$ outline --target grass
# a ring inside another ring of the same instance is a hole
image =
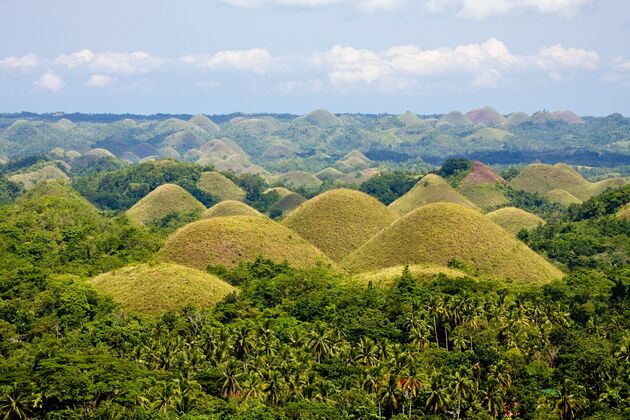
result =
[[[263,152],[262,156],[266,158],[276,159],[290,157],[295,156],[295,151],[290,147],[286,145],[280,144],[275,144],[270,146]]]
[[[170,184],[165,184],[158,187],[140,200],[126,212],[129,219],[141,224],[147,225],[161,220],[170,214],[187,215],[204,212],[205,208],[200,202],[187,191],[178,185]]]
[[[67,180],[69,179],[67,175],[55,165],[47,165],[30,172],[12,175],[9,179],[11,181],[22,185],[27,190],[44,181],[57,179],[58,180]]]
[[[280,198],[284,197],[292,193],[292,191],[287,188],[283,187],[274,187],[268,189],[264,191],[264,195],[265,194],[273,192],[276,192]]]
[[[529,115],[527,113],[521,112],[516,112],[509,115],[504,124],[508,127],[514,127],[519,125],[523,123],[529,119]]]
[[[199,269],[204,269],[211,265],[219,265],[232,268],[242,262],[251,261],[260,256],[278,263],[286,261],[293,266],[300,268],[312,267],[320,263],[333,266],[334,264],[326,255],[302,238],[295,232],[267,218],[237,216],[239,217],[220,217],[201,220],[182,227],[169,237],[158,255],[164,260]]]
[[[203,172],[198,180],[197,185],[199,189],[208,193],[222,201],[225,200],[231,200],[242,201],[245,197],[245,192],[231,180],[218,172],[212,171],[207,172]]]
[[[312,174],[302,171],[290,171],[274,178],[275,182],[283,184],[290,188],[295,188],[318,189],[322,183],[322,181]]]
[[[157,316],[169,311],[176,311],[190,305],[197,307],[207,307],[212,306],[237,289],[215,276],[202,271],[170,263],[160,263],[154,265],[146,264],[131,266],[97,276],[90,282],[96,290],[103,294],[109,295],[125,309],[144,315]]]
[[[390,208],[402,216],[418,208],[428,204],[439,202],[450,202],[473,208],[477,208],[477,206],[463,196],[449,185],[441,176],[430,174],[424,177],[409,191],[404,195],[389,205]]]
[[[625,206],[618,210],[617,214],[618,216],[619,217],[625,220],[630,221],[630,203],[629,203],[625,205]]]
[[[405,216],[378,234],[344,260],[342,266],[352,273],[358,273],[409,264],[429,263],[444,266],[454,262],[485,276],[528,283],[545,282],[562,277],[562,272],[497,225],[477,211],[451,203],[437,203],[425,206]]]
[[[370,282],[377,287],[389,287],[393,286],[398,278],[400,278],[405,266],[395,266],[373,271],[357,274],[351,277],[351,281],[355,282],[366,287]],[[467,276],[467,274],[457,269],[429,264],[418,264],[408,266],[412,276],[425,277],[431,277],[442,274],[449,278],[462,278]]]
[[[479,109],[471,110],[465,115],[467,119],[476,124],[483,124],[490,125],[494,124],[499,125],[505,123],[505,118],[498,112],[494,108],[487,106]]]
[[[413,113],[409,111],[407,111],[396,118],[400,121],[400,122],[407,126],[424,126],[428,123],[423,119],[418,116],[418,115]]]
[[[512,134],[505,130],[500,128],[490,127],[485,127],[466,137],[465,136],[465,140],[475,142],[486,142],[490,143],[495,142],[503,142],[512,136]]]
[[[566,206],[573,204],[581,204],[583,200],[581,200],[570,193],[564,190],[560,189],[553,189],[544,195],[552,202],[560,204]]]
[[[564,190],[583,201],[591,197],[600,193],[609,187],[622,185],[626,182],[621,179],[609,179],[594,183],[590,182],[584,178],[571,167],[568,165],[559,163],[554,165],[540,164],[531,164],[524,168],[510,183],[513,188],[543,195],[553,190],[558,189]]]
[[[471,123],[461,112],[457,111],[451,111],[438,120],[437,125],[449,124],[455,126],[461,126],[470,125]]]
[[[343,125],[340,119],[328,111],[323,109],[319,109],[312,112],[299,118],[299,119],[307,122],[313,125],[323,127],[331,127]]]
[[[491,220],[515,236],[521,229],[530,230],[540,225],[545,223],[545,221],[536,215],[514,207],[505,207],[487,214],[486,216]]]
[[[396,214],[374,198],[362,192],[344,189],[328,191],[313,198],[289,214],[281,223],[297,232],[304,238],[321,250],[334,261],[340,261],[398,218]]]
[[[336,168],[328,167],[316,173],[316,177],[323,181],[326,180],[331,180],[340,179],[344,174]]]
[[[509,201],[505,195],[503,190],[499,184],[479,183],[474,183],[462,182],[457,189],[464,197],[479,207],[484,211],[487,211],[505,204]]]
[[[201,218],[225,217],[230,216],[250,216],[254,217],[259,216],[263,216],[262,214],[253,208],[242,202],[233,200],[227,200],[221,202],[206,210],[201,214]]]
[[[209,132],[216,132],[221,130],[218,125],[214,123],[214,122],[204,115],[199,114],[192,117],[188,122]]]
[[[291,212],[302,205],[307,201],[303,196],[297,193],[293,192],[289,192],[289,193],[281,197],[275,202],[271,208],[271,210],[276,209],[280,210],[283,215]]]
[[[348,170],[355,168],[360,168],[369,165],[371,161],[361,152],[357,150],[354,150],[349,153],[342,159],[336,162],[342,169]]]
[[[83,158],[99,159],[108,158],[113,158],[116,156],[106,149],[102,148],[96,148],[89,151],[82,155]]]

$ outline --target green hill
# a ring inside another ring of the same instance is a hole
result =
[[[404,195],[389,205],[390,209],[396,212],[400,215],[404,215],[422,206],[433,203],[440,202],[450,202],[473,208],[477,207],[476,205],[464,197],[449,185],[441,176],[430,174],[424,177],[410,190]]]
[[[300,206],[307,201],[303,196],[297,193],[293,192],[289,192],[288,194],[282,196],[274,203],[270,209],[272,212],[275,208],[282,213],[282,215],[288,214]]]
[[[625,205],[625,206],[618,210],[617,214],[618,216],[619,217],[625,220],[630,221],[630,203],[629,203]]]
[[[205,207],[194,197],[190,193],[179,186],[174,184],[165,184],[158,187],[140,200],[125,213],[129,219],[141,224],[149,224],[157,222],[172,214],[189,217],[194,217],[204,211]]]
[[[583,202],[581,200],[570,193],[564,190],[560,189],[554,189],[544,194],[546,195],[544,196],[549,199],[551,202],[560,204],[566,206],[573,204],[579,204]]]
[[[398,218],[396,214],[374,198],[362,192],[344,189],[338,189],[325,192],[308,201],[288,215],[281,223],[297,232],[304,238],[320,249],[334,261],[340,261]]]
[[[450,203],[437,203],[422,207],[405,216],[378,234],[343,261],[343,266],[352,272],[357,273],[408,264],[432,263],[443,266],[454,260],[486,276],[513,280],[521,282],[545,282],[561,277],[561,272],[518,240],[477,211]]]
[[[333,265],[332,261],[324,254],[293,231],[265,217],[220,217],[201,220],[182,227],[169,237],[158,255],[164,260],[199,269],[205,269],[210,265],[220,265],[228,267],[236,267],[240,262],[251,261],[260,256],[279,263],[285,261],[294,266],[301,268],[314,266],[320,263]]]
[[[471,123],[461,112],[457,111],[451,111],[438,120],[437,126],[442,125],[463,126],[470,125]]]
[[[464,140],[472,142],[479,142],[492,143],[503,142],[512,136],[512,134],[505,130],[500,128],[492,127],[484,127],[472,134],[464,138]]]
[[[558,189],[564,190],[583,201],[599,193],[609,187],[622,185],[626,182],[622,179],[609,179],[595,183],[590,182],[584,178],[569,165],[559,163],[554,165],[540,164],[531,164],[524,168],[515,178],[511,180],[510,184],[514,189],[527,191],[544,195],[553,190]]]
[[[357,150],[353,150],[345,156],[342,160],[337,161],[337,165],[344,170],[349,170],[358,168],[362,168],[369,165],[371,162],[363,153]]]
[[[507,231],[515,235],[522,229],[530,230],[540,225],[545,223],[545,221],[536,215],[515,207],[505,207],[487,214],[486,216],[495,223],[503,228]]]
[[[509,115],[505,122],[505,126],[510,127],[514,127],[519,125],[523,123],[528,120],[530,116],[526,113],[522,112],[516,112]]]
[[[316,177],[323,181],[326,180],[333,180],[342,178],[344,174],[340,171],[335,168],[329,167],[326,168],[316,173]]]
[[[154,265],[145,264],[126,267],[115,271],[102,274],[89,281],[95,289],[103,294],[109,295],[125,309],[145,315],[155,316],[171,311],[177,311],[187,306],[204,307],[212,306],[237,289],[215,276],[202,271],[170,263],[162,263]]]
[[[291,171],[280,175],[274,178],[275,183],[280,183],[290,188],[296,188],[317,189],[322,185],[322,181],[312,174],[302,171]]]
[[[56,166],[51,164],[42,167],[33,171],[13,175],[9,177],[9,180],[17,184],[21,184],[23,188],[27,190],[44,181],[51,180],[69,180],[69,177],[61,170]]]
[[[201,218],[223,217],[232,216],[250,216],[252,217],[261,216],[265,217],[261,213],[244,203],[239,201],[229,200],[225,200],[204,211],[201,215]]]
[[[341,121],[334,115],[328,111],[323,109],[319,109],[312,112],[308,114],[298,118],[298,121],[305,121],[315,126],[322,127],[333,127],[342,125]]]
[[[201,174],[197,183],[198,188],[217,198],[221,201],[226,200],[231,200],[242,201],[245,197],[245,192],[231,180],[225,176],[215,171],[209,171]]]
[[[200,114],[192,117],[188,122],[206,131],[213,133],[220,131],[220,127],[206,116]]]
[[[424,126],[428,123],[423,119],[418,116],[418,115],[413,113],[409,111],[406,112],[397,117],[398,120],[406,126]]]

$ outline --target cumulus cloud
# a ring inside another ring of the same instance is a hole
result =
[[[540,49],[535,59],[536,62],[543,70],[556,71],[569,68],[574,68],[590,70],[597,68],[597,63],[599,58],[597,52],[576,48],[565,48],[559,45],[544,47]]]
[[[107,87],[115,84],[117,80],[115,77],[107,75],[99,74],[92,74],[86,83],[86,86],[98,88]]]
[[[55,64],[62,65],[69,69],[85,68],[91,71],[109,74],[132,75],[147,73],[160,67],[164,61],[152,56],[148,53],[139,51],[135,52],[109,52],[95,53],[87,48],[83,50],[69,54],[56,57]]]
[[[11,56],[0,60],[0,68],[5,68],[10,70],[14,70],[29,69],[37,67],[39,63],[36,54],[30,53],[20,57]]]
[[[265,49],[256,48],[247,50],[231,50],[221,51],[211,55],[192,55],[181,57],[180,61],[186,64],[191,65],[204,70],[221,70],[232,69],[244,71],[249,71],[260,74],[267,72],[273,64],[274,59],[270,53]]]
[[[36,86],[50,91],[56,93],[62,90],[64,85],[63,80],[53,72],[46,72],[37,80],[34,83]]]
[[[590,4],[593,0],[425,0],[425,4],[430,11],[441,13],[447,12],[456,14],[463,17],[478,19],[483,19],[492,16],[504,15],[521,12],[534,12],[540,14],[554,14],[568,17],[576,15],[586,6]]]

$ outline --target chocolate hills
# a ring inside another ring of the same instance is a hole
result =
[[[231,200],[242,201],[245,197],[245,192],[230,179],[218,172],[213,171],[202,172],[197,183],[197,187],[201,190],[206,192],[222,201],[225,200]]]
[[[292,212],[283,220],[282,224],[296,231],[305,239],[320,249],[329,257],[335,261],[340,261],[398,218],[396,214],[374,198],[362,192],[345,189],[339,189],[325,192],[308,201]]]
[[[562,272],[479,212],[462,206],[450,203],[435,203],[420,208],[408,214],[378,234],[344,260],[342,266],[351,272],[358,273],[409,264],[431,263],[444,266],[452,261],[456,261],[485,276],[507,279],[528,283],[545,282],[562,277]]]
[[[521,209],[513,207],[505,207],[489,213],[485,216],[515,236],[521,229],[530,230],[546,222],[538,216]]]
[[[464,197],[454,189],[439,175],[429,174],[424,177],[410,190],[404,195],[389,205],[389,208],[400,215],[404,215],[418,208],[428,204],[440,202],[450,202],[477,209],[476,205]]]
[[[199,214],[205,210],[205,206],[201,203],[187,191],[175,184],[165,184],[158,187],[140,200],[125,213],[129,219],[141,224],[149,224],[160,221],[168,215],[175,214],[182,216],[193,217]]]
[[[256,217],[237,216],[233,217],[219,217],[201,220],[184,226],[169,236],[158,255],[162,260],[204,270],[210,265],[220,265],[233,268],[242,262],[251,261],[260,256],[279,263],[286,261],[293,266],[301,268],[314,266],[320,263],[334,265],[326,255],[305,240],[297,233],[265,217]]]
[[[212,306],[229,294],[236,291],[234,287],[215,276],[202,271],[170,263],[162,263],[154,265],[144,264],[126,267],[118,270],[102,274],[91,280],[90,284],[99,292],[108,295],[121,304],[123,308],[144,315],[155,316],[170,311],[177,311],[187,306],[204,307]]]
[[[232,216],[249,216],[253,217],[260,216],[265,217],[262,214],[253,208],[242,202],[233,200],[225,200],[204,211],[201,215],[201,218],[223,217]]]

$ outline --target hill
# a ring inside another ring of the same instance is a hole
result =
[[[443,266],[454,260],[484,275],[496,278],[511,279],[521,282],[543,282],[562,277],[561,272],[518,240],[477,211],[450,203],[437,203],[425,206],[405,216],[378,234],[343,261],[343,266],[352,272],[357,273],[408,264],[431,263]]]
[[[359,284],[366,286],[370,283],[377,287],[391,287],[401,275],[405,266],[398,266],[357,274],[351,277],[351,280]],[[431,278],[437,275],[442,274],[449,278],[456,279],[468,276],[463,271],[452,268],[430,264],[416,264],[408,266],[410,271],[413,276]]]
[[[494,108],[487,106],[482,108],[469,111],[465,116],[467,119],[476,124],[495,125],[499,125],[505,123],[505,118],[498,112]]]
[[[270,209],[270,213],[275,210],[280,211],[282,215],[288,214],[300,206],[307,201],[303,196],[297,193],[288,191],[289,193],[280,197],[272,206]]]
[[[505,130],[500,128],[492,127],[484,127],[476,132],[464,138],[466,141],[491,143],[494,142],[502,142],[511,137],[512,137],[512,134]]]
[[[232,216],[250,216],[252,217],[261,216],[265,217],[261,213],[244,203],[239,201],[229,200],[225,200],[204,211],[201,215],[201,218],[223,217]]]
[[[499,183],[504,182],[504,179],[495,172],[491,167],[487,165],[482,162],[476,160],[471,162],[472,166],[471,171],[463,180],[463,183]]]
[[[115,271],[102,274],[89,281],[95,289],[101,293],[109,295],[125,309],[145,315],[155,316],[170,311],[177,311],[187,306],[206,307],[212,306],[237,289],[215,276],[202,271],[174,264],[162,263],[154,265],[145,264],[126,267]]]
[[[585,124],[585,121],[581,118],[571,111],[556,111],[552,113],[553,119],[563,121],[569,124]]]
[[[333,180],[342,178],[344,175],[342,172],[335,168],[329,167],[326,168],[316,173],[316,177],[323,181],[326,180]]]
[[[312,112],[308,114],[298,118],[298,120],[302,120],[319,127],[332,127],[342,125],[341,121],[334,115],[328,111],[323,109],[319,109]]]
[[[201,174],[197,183],[198,188],[217,198],[221,201],[226,200],[231,200],[242,201],[245,197],[245,192],[230,179],[218,172],[210,171],[201,173]]]
[[[514,207],[505,207],[487,214],[486,216],[495,223],[503,228],[507,231],[515,235],[522,229],[530,230],[540,225],[545,223],[545,221],[536,215]]]
[[[367,166],[371,163],[370,159],[366,157],[363,153],[357,150],[353,150],[344,157],[344,158],[337,161],[337,165],[344,170],[350,170]]]
[[[560,204],[566,206],[573,204],[579,204],[583,202],[581,200],[570,193],[564,190],[560,189],[554,189],[544,194],[546,195],[544,196],[549,199],[551,202]]]
[[[396,118],[400,121],[400,122],[407,126],[423,126],[427,124],[426,121],[421,118],[416,114],[413,113],[409,111],[407,111]]]
[[[510,184],[514,189],[537,193],[543,195],[553,190],[558,189],[564,190],[583,201],[601,192],[607,188],[613,186],[622,185],[626,182],[621,179],[609,179],[595,183],[591,183],[584,178],[571,167],[568,165],[559,163],[554,165],[540,164],[531,164],[524,168],[515,178],[511,180]]]
[[[220,127],[206,116],[200,114],[192,117],[188,122],[202,129],[211,133],[215,133],[220,131]]]
[[[179,186],[174,184],[165,184],[158,187],[140,200],[125,213],[129,219],[141,224],[149,224],[157,222],[172,214],[191,217],[204,211],[205,207],[194,197],[190,193]]]
[[[318,189],[323,182],[315,176],[309,173],[302,171],[291,171],[275,177],[274,182],[283,184],[290,188],[295,188]]]
[[[9,180],[15,183],[20,184],[27,190],[44,181],[57,179],[58,180],[69,180],[69,177],[61,170],[56,165],[51,164],[42,167],[33,171],[13,175],[9,177]]]
[[[457,189],[463,196],[484,210],[489,210],[502,205],[508,202],[503,186],[504,181],[502,177],[497,174],[487,165],[479,161],[472,161],[472,168],[470,172],[462,181]]]
[[[396,214],[374,198],[362,192],[345,189],[339,189],[325,192],[308,201],[289,214],[282,223],[297,232],[304,238],[321,250],[334,261],[340,261],[398,218]]]
[[[618,216],[619,217],[625,220],[630,221],[630,203],[629,203],[625,205],[625,206],[618,210],[617,214]]]
[[[210,265],[221,265],[227,267],[236,267],[240,262],[251,261],[260,256],[279,263],[285,261],[294,266],[301,268],[314,266],[320,263],[333,265],[332,261],[324,254],[293,231],[267,218],[238,216],[236,217],[220,217],[201,220],[187,225],[170,235],[158,255],[164,260],[199,269],[205,269]]]
[[[530,116],[526,113],[522,112],[516,112],[509,115],[504,124],[508,127],[514,127],[519,125],[523,123],[528,120]]]
[[[451,111],[438,120],[437,126],[442,125],[463,126],[470,125],[471,123],[461,112],[457,111]]]
[[[449,185],[441,176],[430,174],[422,178],[414,187],[401,197],[389,205],[391,209],[400,215],[404,215],[422,206],[433,203],[440,202],[450,202],[473,208],[477,207],[476,205],[464,197]]]

